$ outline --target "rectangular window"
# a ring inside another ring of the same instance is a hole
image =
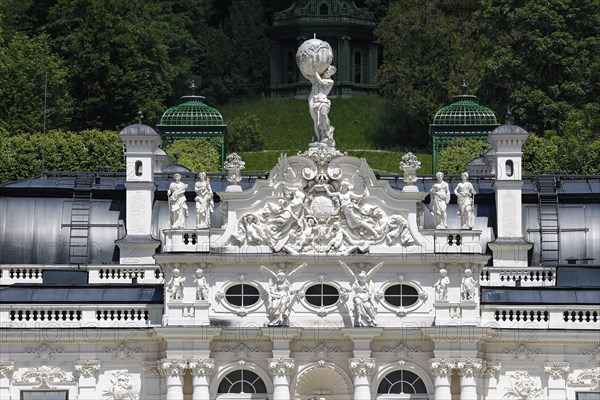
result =
[[[579,400],[600,400],[600,392],[596,392],[592,393],[588,392],[587,393],[577,392],[576,395],[576,399]]]
[[[21,391],[21,400],[68,400],[68,391]]]

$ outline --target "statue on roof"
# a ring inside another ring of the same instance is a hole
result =
[[[304,77],[311,82],[312,88],[308,98],[310,114],[313,120],[314,128],[314,134],[312,143],[321,143],[329,147],[335,147],[335,142],[333,138],[333,133],[335,128],[331,125],[328,115],[331,107],[331,101],[327,98],[333,87],[334,81],[330,78],[336,73],[336,67],[332,65],[333,55],[332,47],[326,42],[315,38],[306,41],[299,46],[296,56],[297,64]]]
[[[196,195],[195,199],[196,207],[196,229],[206,228],[210,228],[210,216],[214,208],[213,192],[209,180],[204,172],[198,173],[198,179],[195,184],[195,191]]]
[[[435,229],[447,229],[447,212],[446,214],[447,205],[450,200],[450,194],[448,184],[443,179],[444,176],[442,172],[437,172],[436,175],[437,182],[431,187],[430,194],[431,199],[430,202],[432,206],[432,211],[435,221]]]
[[[454,192],[457,197],[457,201],[461,224],[461,229],[473,229],[475,217],[474,209],[474,197],[476,193],[472,185],[468,180],[469,175],[466,171],[461,174],[462,182],[457,185]]]
[[[181,175],[177,173],[174,176],[175,182],[171,182],[167,194],[169,202],[170,212],[170,227],[173,229],[181,229],[185,228],[185,222],[188,215],[188,207],[186,201],[185,192],[189,186],[181,181]]]

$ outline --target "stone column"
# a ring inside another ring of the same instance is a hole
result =
[[[553,362],[546,362],[544,365],[544,371],[548,376],[548,400],[561,400],[567,398],[566,393],[566,381],[565,379],[570,370],[570,363],[566,362],[560,362],[557,361]]]
[[[294,359],[281,357],[282,358],[273,358],[269,359],[269,368],[273,377],[273,400],[290,400],[290,391],[289,380],[294,368]]]
[[[477,383],[476,378],[482,367],[482,359],[474,359],[468,358],[466,359],[457,359],[456,365],[460,378],[460,383],[461,389],[460,400],[477,400]]]
[[[294,338],[301,335],[302,329],[298,328],[282,327],[272,327],[268,328],[262,328],[262,335],[270,337],[273,344],[272,356],[269,360],[269,368],[273,376],[273,383],[274,389],[273,396],[273,400],[290,400],[290,389],[289,380],[294,368],[294,359],[290,357],[290,351],[289,344]]]
[[[430,359],[430,367],[433,373],[434,377],[435,392],[433,400],[451,400],[450,377],[453,369],[455,365],[454,360],[442,358]]]
[[[166,396],[166,400],[183,400],[183,376],[188,365],[185,360],[173,358],[171,359],[164,359],[160,361],[159,367],[166,378],[166,385],[167,391]]]
[[[97,378],[101,368],[101,363],[97,360],[80,360],[75,363],[74,367],[78,380],[79,394],[78,399],[83,400],[96,400],[98,396],[96,392]]]
[[[349,367],[351,372],[354,377],[354,400],[371,400],[371,376],[376,366],[374,358],[351,358]]]
[[[10,380],[14,371],[14,361],[0,361],[0,399],[10,399]]]
[[[191,359],[188,363],[193,379],[193,391],[192,400],[203,400],[211,398],[209,389],[210,385],[210,377],[212,374],[214,367],[214,359],[208,358],[206,359]]]

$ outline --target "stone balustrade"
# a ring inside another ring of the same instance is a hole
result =
[[[571,305],[559,306],[540,306],[530,305],[516,306],[481,305],[481,323],[483,326],[503,328],[518,329],[597,329],[600,319],[600,306],[589,305],[587,306],[575,306]]]
[[[556,268],[552,267],[537,267],[517,268],[503,267],[505,268],[492,267],[482,268],[480,275],[480,286],[487,286],[531,287],[550,286],[555,286],[556,280]]]
[[[1,304],[0,309],[0,328],[137,328],[146,328],[156,326],[160,326],[163,313],[163,304],[148,305],[138,304],[128,306],[107,304],[99,305],[95,304],[87,305],[52,305],[48,304],[40,305],[31,304],[23,305],[13,305]]]

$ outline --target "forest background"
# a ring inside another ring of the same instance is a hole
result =
[[[215,106],[268,96],[269,72],[269,42],[266,34],[274,13],[292,5],[292,0],[2,0],[0,6],[0,183],[22,178],[39,170],[41,131],[52,131],[48,169],[89,170],[101,165],[113,170],[121,169],[120,143],[113,132],[137,120],[137,110],[143,110],[146,123],[154,126],[167,106],[174,105],[193,80],[208,103]],[[391,110],[388,125],[378,143],[382,148],[414,147],[426,150],[431,141],[426,129],[437,109],[449,103],[463,79],[469,83],[471,93],[478,96],[480,102],[494,110],[502,123],[509,106],[513,122],[533,133],[527,144],[525,158],[530,172],[558,172],[570,174],[600,174],[600,0],[426,0],[362,0],[355,3],[372,11],[379,21],[375,33],[384,55],[377,77],[381,92]],[[240,128],[231,137],[244,137],[244,130],[256,130],[256,122],[250,117],[250,122],[236,121]],[[449,159],[463,157],[460,148]],[[47,113],[43,118],[45,96]]]

